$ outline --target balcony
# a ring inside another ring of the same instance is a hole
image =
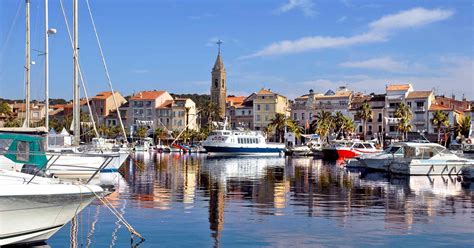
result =
[[[413,122],[415,125],[424,125],[426,124],[426,120],[424,119],[414,119]]]
[[[411,108],[414,110],[412,111],[417,112],[426,112],[426,108],[423,106],[415,106]]]

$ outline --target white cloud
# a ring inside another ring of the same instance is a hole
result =
[[[299,53],[312,50],[329,48],[333,48],[378,42],[382,42],[388,40],[393,31],[408,28],[418,27],[449,18],[454,13],[450,10],[436,9],[431,10],[422,8],[415,8],[391,15],[387,15],[369,24],[369,31],[365,33],[346,37],[344,36],[335,37],[325,36],[315,36],[305,37],[295,40],[289,40],[274,42],[261,50],[249,55],[244,56],[241,58],[247,58],[267,56],[286,54]]]
[[[327,37],[321,36],[305,37],[294,41],[288,40],[284,41],[276,42],[259,51],[255,53],[250,55],[244,56],[241,58],[248,58],[266,56],[276,55],[283,54],[290,54],[304,52],[309,50],[329,48],[334,48],[374,42],[380,42],[386,40],[386,36],[375,33],[367,33],[348,37]]]
[[[396,72],[406,71],[408,68],[408,64],[405,62],[397,61],[393,59],[390,57],[382,57],[378,58],[374,58],[366,60],[360,61],[349,61],[338,64],[343,67],[354,68],[367,69],[371,69],[387,71]]]
[[[283,13],[296,9],[300,9],[303,13],[305,16],[310,17],[315,16],[316,12],[314,9],[314,3],[310,0],[288,0],[288,2],[277,9],[276,12],[280,14]]]
[[[449,10],[441,9],[432,9],[432,10],[421,8],[416,8],[408,10],[402,11],[395,14],[387,15],[377,20],[370,23],[369,26],[374,32],[388,32],[394,30],[401,29],[418,27],[426,25],[435,22],[445,20],[453,15],[453,11]]]

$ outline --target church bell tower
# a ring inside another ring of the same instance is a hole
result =
[[[226,89],[226,73],[224,65],[222,61],[221,55],[220,46],[223,43],[219,40],[217,43],[219,48],[218,49],[218,54],[214,65],[212,70],[211,95],[211,100],[219,109],[219,118],[224,120],[226,112],[226,95],[227,97]]]

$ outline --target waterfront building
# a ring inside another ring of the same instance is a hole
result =
[[[118,123],[111,120],[110,118],[107,124],[105,120],[112,112],[116,113],[117,108],[114,101],[114,97],[115,95],[115,100],[118,106],[119,107],[128,101],[118,92],[113,93],[109,91],[99,93],[91,99],[91,109],[93,113],[92,115],[96,122],[98,126],[105,124],[107,126],[112,124],[117,125]],[[115,117],[116,120],[119,117]]]
[[[364,133],[364,125],[363,121],[359,118],[357,118],[357,113],[365,102],[368,103],[372,111],[372,117],[367,122],[367,127],[366,138],[370,139],[376,137],[380,135],[384,132],[384,112],[385,98],[385,94],[377,94],[363,95],[362,93],[358,93],[353,96],[351,103],[350,117],[353,118],[355,127],[355,133],[360,137],[362,137]]]
[[[168,131],[177,130],[181,131],[186,127],[191,130],[198,130],[197,119],[197,115],[196,104],[191,99],[187,98],[176,98],[174,99],[165,101],[163,104],[156,108],[156,120],[157,124],[156,127],[164,129]]]
[[[172,101],[173,99],[169,93],[165,91],[155,91],[142,91],[137,93],[130,97],[130,101],[128,115],[128,121],[127,126],[132,126],[135,130],[140,126],[146,127],[150,129],[156,129],[160,124],[155,122],[156,118],[156,109],[163,105],[167,101]]]
[[[31,123],[36,123],[42,121],[45,116],[46,111],[45,104],[43,103],[35,102],[31,102],[30,105],[30,119]],[[12,114],[15,118],[23,121],[26,117],[26,104],[24,103],[18,103],[14,102],[14,103],[10,105],[11,111],[12,109]]]
[[[291,115],[292,119],[296,121],[300,126],[305,127],[306,130],[309,126],[313,120],[315,115],[317,111],[316,102],[316,96],[323,94],[316,93],[311,89],[309,93],[296,98],[291,106]]]
[[[447,115],[450,126],[454,126],[455,124],[460,122],[460,121],[464,116],[464,112],[463,112],[458,109],[453,108],[455,107],[448,107],[434,103],[430,107],[428,113],[428,123],[427,128],[428,134],[431,134],[429,139],[432,141],[436,141],[437,140],[438,128],[437,126],[432,124],[431,121],[433,118],[433,114],[434,112],[439,110],[443,112]],[[446,131],[446,127],[442,127],[441,132],[443,135]],[[446,137],[442,137],[443,140]]]
[[[413,127],[411,131],[418,132],[418,131],[423,132],[428,131],[428,128],[430,120],[429,115],[428,117],[428,112],[432,105],[435,101],[434,92],[432,91],[412,91],[408,93],[406,99],[406,103],[411,109],[413,116],[411,123]]]
[[[316,107],[317,111],[323,110],[328,111],[335,113],[338,111],[347,116],[349,115],[349,111],[351,107],[351,103],[353,92],[349,90],[346,87],[342,86],[335,92],[329,89],[325,94],[317,95],[315,97]]]
[[[223,120],[225,118],[226,110],[226,98],[227,94],[226,87],[227,82],[226,81],[226,71],[221,57],[220,46],[220,42],[218,42],[219,48],[218,54],[214,65],[212,69],[211,76],[212,74],[210,93],[211,91],[211,102],[217,106],[219,110],[219,118]]]
[[[394,114],[398,106],[402,103],[406,103],[406,98],[408,95],[408,93],[413,91],[413,88],[411,84],[393,84],[386,86],[385,111],[387,118],[394,118]],[[397,122],[388,120],[386,123],[386,134],[391,137],[397,137],[399,134],[397,130]]]
[[[228,96],[226,102],[227,100],[227,112],[228,120],[232,128],[232,129],[241,128],[252,130],[254,129],[253,121],[254,117],[253,112],[253,101],[255,98],[255,94],[251,94],[249,97],[241,96]]]
[[[256,93],[252,94],[249,98],[253,98],[253,110],[254,116],[253,121],[255,130],[263,130],[271,121],[277,113],[283,114],[287,117],[289,115],[288,110],[288,101],[286,97],[279,94],[273,92],[269,89],[262,89]]]

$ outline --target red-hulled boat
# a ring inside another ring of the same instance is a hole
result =
[[[322,152],[323,152],[323,159],[333,160],[345,158],[352,158],[360,156],[366,154],[370,154],[379,153],[383,150],[376,148],[374,144],[370,142],[354,141],[340,141],[334,143],[328,147],[323,148]]]

